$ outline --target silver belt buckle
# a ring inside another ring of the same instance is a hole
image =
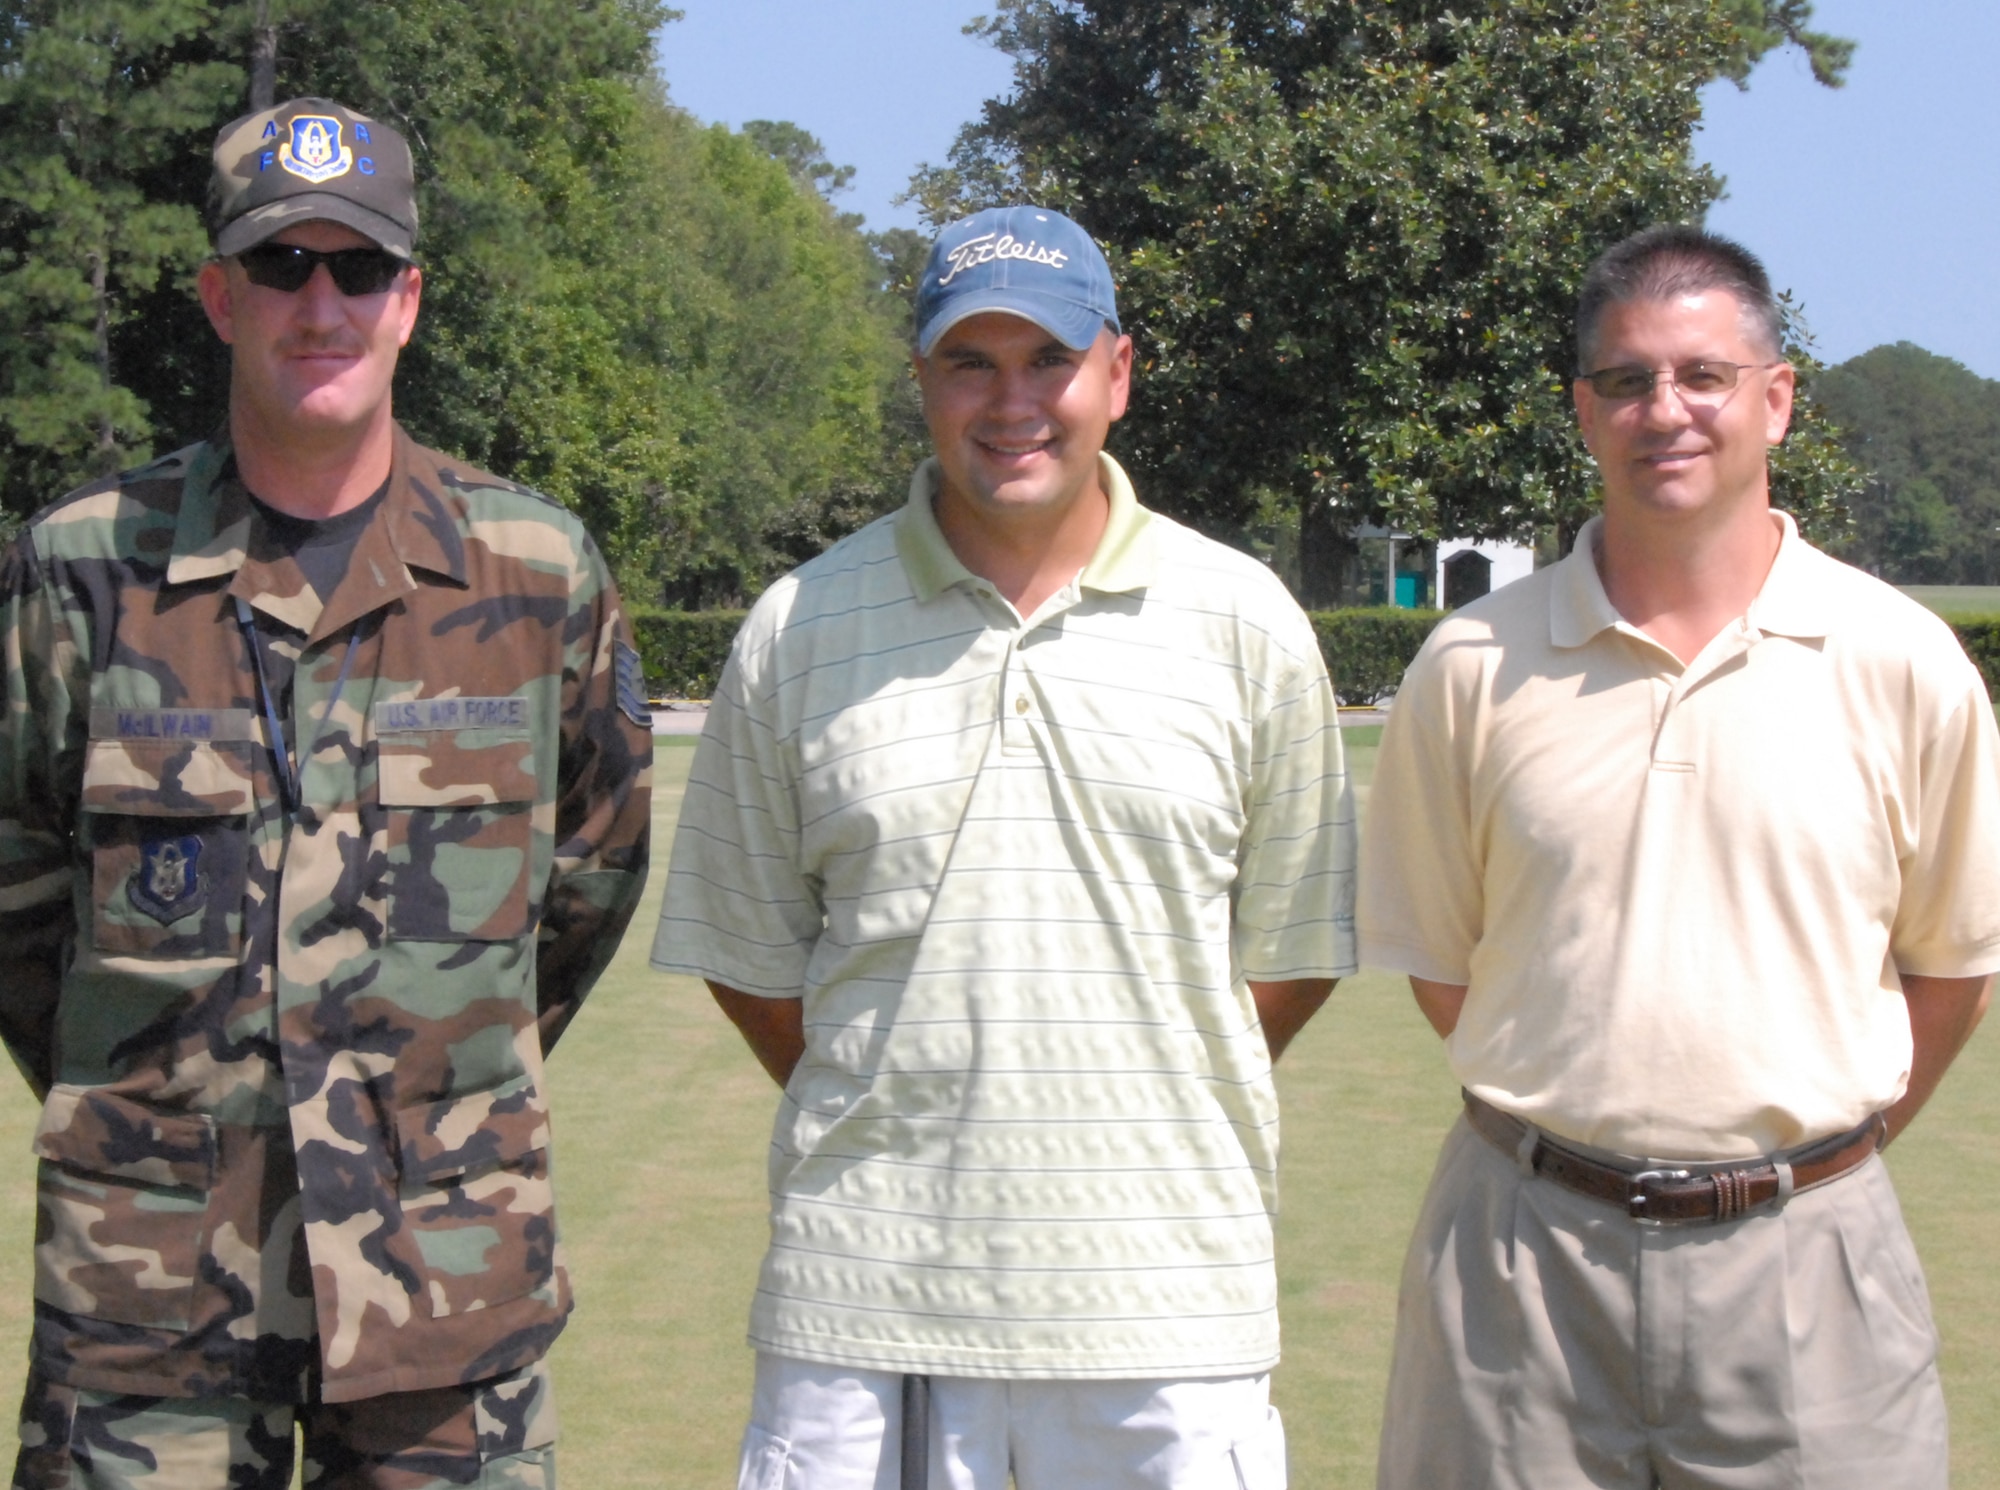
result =
[[[1627,1210],[1630,1218],[1643,1224],[1662,1225],[1667,1223],[1646,1214],[1647,1197],[1644,1187],[1648,1181],[1673,1181],[1693,1179],[1692,1171],[1684,1169],[1655,1168],[1634,1172],[1628,1178]]]

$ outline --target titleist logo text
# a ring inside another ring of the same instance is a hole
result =
[[[948,285],[961,273],[987,263],[1003,260],[1018,260],[1060,269],[1068,262],[1069,255],[1061,250],[1045,248],[1032,240],[1024,243],[1010,234],[997,235],[990,233],[970,240],[947,252],[952,268],[937,281],[940,288]]]

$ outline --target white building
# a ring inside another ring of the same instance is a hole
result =
[[[1432,592],[1440,605],[1448,609],[1463,605],[1513,581],[1531,574],[1535,567],[1534,548],[1524,544],[1464,539],[1440,540],[1435,553]]]

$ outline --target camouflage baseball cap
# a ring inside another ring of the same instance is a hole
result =
[[[226,257],[257,245],[295,223],[318,218],[344,224],[405,259],[412,256],[418,225],[412,154],[400,133],[330,100],[304,97],[238,119],[221,129],[214,145],[208,223],[215,252]]]

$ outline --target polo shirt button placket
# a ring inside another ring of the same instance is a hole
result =
[[[1698,723],[1682,719],[1689,708],[1712,708],[1717,706],[1705,697],[1693,697],[1714,686],[1717,674],[1756,643],[1761,633],[1741,621],[1727,634],[1734,644],[1716,656],[1706,652],[1692,665],[1666,680],[1665,699],[1655,731],[1654,769],[1690,773],[1698,771],[1694,733]]]
[[[1001,692],[1001,729],[1003,753],[1010,755],[1032,755],[1036,751],[1029,723],[1034,708],[1021,652],[1023,638],[1017,637],[1010,646],[1006,671]]]
[[[1654,770],[1672,773],[1692,773],[1696,767],[1686,751],[1685,730],[1681,726],[1681,716],[1686,706],[1687,679],[1685,673],[1665,679],[1665,693],[1655,731],[1652,764]]]

